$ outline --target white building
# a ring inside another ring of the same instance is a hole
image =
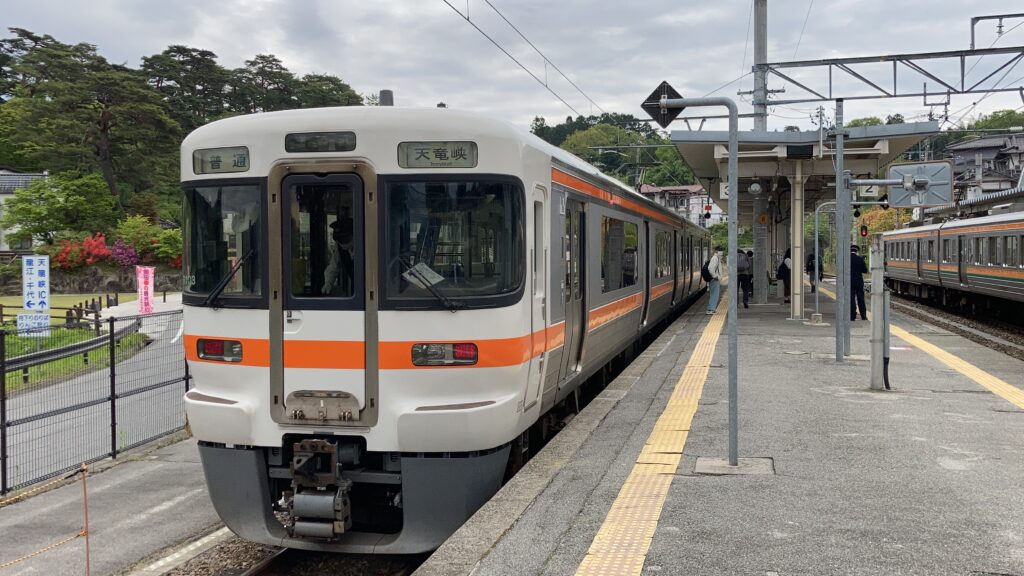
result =
[[[0,218],[3,214],[3,205],[6,200],[13,197],[15,191],[27,187],[32,181],[46,177],[47,173],[25,173],[0,165]],[[31,251],[32,243],[28,240],[22,242],[12,246],[7,242],[7,234],[12,231],[0,228],[0,252],[10,252]]]
[[[705,188],[699,184],[659,187],[647,184],[642,184],[640,190],[641,194],[659,204],[673,210],[679,215],[696,224],[704,227],[727,221],[727,217],[717,205],[709,200]],[[710,218],[704,218],[707,206],[710,206]]]

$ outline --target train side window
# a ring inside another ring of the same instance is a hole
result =
[[[1021,262],[1020,258],[1019,239],[1017,236],[1005,236],[1006,254],[1006,258],[1005,265],[1010,266],[1018,266]]]
[[[976,237],[974,240],[973,263],[976,264],[982,264],[985,253],[984,238]]]
[[[995,266],[1001,265],[1002,261],[1001,256],[1001,238],[994,237],[990,237],[986,239],[988,250],[987,255],[988,253],[987,264]]]
[[[656,231],[655,236],[655,242],[654,267],[653,274],[655,279],[665,277],[671,275],[671,237],[668,232],[660,231]]]
[[[637,224],[603,216],[601,232],[601,264],[602,292],[606,293],[636,284],[638,241],[638,228]]]

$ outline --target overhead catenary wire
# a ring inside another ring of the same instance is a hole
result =
[[[466,15],[461,12],[447,0],[441,0],[447,5],[456,13],[472,26],[500,50],[529,75],[578,116],[584,116],[570,104],[560,95],[556,92],[544,81],[531,71],[495,40],[482,29]]]
[[[793,59],[795,60],[804,34],[811,10],[813,6],[814,0],[810,0],[806,13],[805,17],[796,45],[793,55]]]
[[[542,59],[554,69],[594,106],[603,113],[608,113],[588,95],[560,69],[538,48],[500,11],[488,0],[484,0],[487,5],[504,21],[532,48],[542,57]]]

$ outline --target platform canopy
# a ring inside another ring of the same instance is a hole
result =
[[[751,184],[757,181],[764,191],[774,194],[789,189],[791,177],[795,174],[796,162],[802,160],[801,171],[806,180],[804,206],[813,207],[819,200],[835,198],[834,142],[818,131],[786,131],[760,132],[744,131],[739,134],[740,223],[749,222],[752,217],[752,196],[748,191]],[[917,143],[939,131],[938,121],[846,128],[845,167],[857,177],[875,177],[879,171]],[[727,197],[721,194],[721,183],[727,180],[728,132],[674,130],[670,137],[687,163],[709,191],[713,202],[723,209],[727,208]]]

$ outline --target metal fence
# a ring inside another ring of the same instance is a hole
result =
[[[190,379],[182,345],[182,311],[103,319],[98,330],[92,321],[54,326],[31,334],[6,325],[0,331],[0,375],[4,376],[0,392],[0,494],[65,473],[82,465],[110,457],[185,427],[183,395],[188,389]]]

